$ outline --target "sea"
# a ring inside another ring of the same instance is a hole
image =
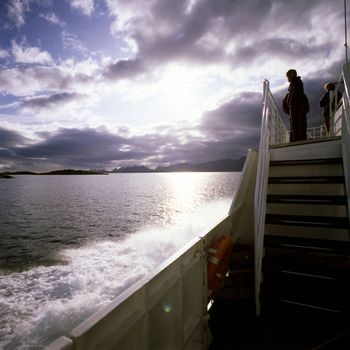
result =
[[[153,173],[90,175],[18,175],[11,179],[0,179],[0,349],[41,349],[60,336],[66,334],[85,319],[104,306],[198,235],[207,231],[227,214],[240,178],[240,172],[204,173]]]

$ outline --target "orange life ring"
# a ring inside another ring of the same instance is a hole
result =
[[[211,297],[216,293],[219,288],[222,281],[228,270],[229,260],[230,260],[233,244],[232,238],[228,236],[223,236],[217,240],[212,248],[209,249],[208,268],[208,274],[207,272],[208,280],[208,296]]]

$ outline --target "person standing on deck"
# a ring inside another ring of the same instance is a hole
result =
[[[286,95],[283,101],[283,110],[289,115],[290,125],[290,142],[303,140],[307,140],[306,128],[307,130],[307,122],[306,115],[309,111],[309,107],[308,100],[304,93],[304,89],[302,79],[297,75],[297,71],[293,69],[287,70],[286,76],[290,84]]]
[[[325,127],[326,131],[326,133],[329,137],[330,129],[330,91],[334,92],[335,88],[335,84],[331,82],[329,82],[325,84],[324,88],[326,92],[324,94],[321,98],[319,104],[322,109],[323,107],[323,123]],[[336,100],[334,97],[332,104],[332,109],[333,113],[335,112],[341,103],[342,95],[338,90],[337,92],[337,96]]]

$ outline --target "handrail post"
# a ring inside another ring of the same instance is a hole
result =
[[[288,132],[279,114],[270,89],[268,80],[265,80],[263,84],[263,105],[260,138],[260,145],[255,192],[254,203],[254,228],[255,250],[255,292],[256,314],[260,316],[260,287],[262,271],[263,246],[265,226],[266,200],[269,170],[269,148],[270,144],[286,143]]]
[[[341,133],[342,141],[343,163],[345,178],[346,179],[345,184],[346,192],[348,200],[348,215],[350,216],[350,163],[350,110],[350,64],[346,63],[343,67],[342,76],[344,83],[343,106],[342,105],[343,111],[342,126]]]
[[[263,84],[263,106],[260,139],[260,145],[259,158],[257,172],[256,185],[254,201],[254,221],[255,227],[254,231],[255,241],[255,297],[256,311],[257,315],[260,315],[260,291],[261,271],[262,259],[263,237],[264,232],[263,232],[265,217],[265,211],[264,204],[266,193],[264,194],[267,181],[266,168],[267,156],[270,135],[268,122],[269,110],[269,83],[266,79]]]

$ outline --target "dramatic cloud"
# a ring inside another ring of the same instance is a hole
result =
[[[43,110],[47,111],[48,110],[57,108],[61,108],[65,105],[75,101],[80,100],[86,96],[80,94],[74,93],[58,93],[53,95],[43,96],[27,97],[21,100],[20,104],[21,108],[32,111],[33,112],[37,112]]]
[[[167,126],[159,126],[146,132],[136,135],[131,134],[129,129],[121,129],[115,133],[103,128],[97,129],[60,129],[55,132],[39,133],[42,140],[26,146],[16,147],[15,143],[8,143],[7,154],[12,154],[14,158],[21,160],[20,164],[28,164],[36,159],[42,163],[45,159],[54,167],[112,168],[116,166],[139,164],[145,164],[152,167],[189,161],[195,163],[224,158],[238,158],[245,154],[247,148],[258,145],[259,134],[259,120],[261,113],[261,94],[244,93],[220,107],[205,114],[198,125],[192,125],[185,122]],[[73,96],[63,95],[34,100],[31,103],[41,107],[58,101],[73,98]]]
[[[37,66],[39,67],[21,68],[15,68],[0,70],[0,91],[17,96],[31,95],[45,91],[62,91],[79,87],[80,86],[91,83],[93,79],[92,77],[83,73],[77,73],[73,72],[67,67],[61,67],[57,66],[53,67]]]
[[[222,0],[213,2],[208,0],[198,1],[183,1],[175,2],[153,1],[146,2],[134,0],[126,2],[122,1],[107,1],[110,15],[115,18],[112,28],[116,33],[124,32],[135,43],[138,49],[138,57],[148,62],[160,61],[167,62],[180,59],[194,60],[198,62],[214,63],[231,61],[231,64],[243,64],[256,57],[276,55],[283,59],[288,58],[292,61],[295,57],[306,56],[315,57],[331,50],[336,36],[330,33],[326,36],[315,39],[315,34],[320,34],[320,30],[312,20],[312,13],[323,10],[324,15],[329,8],[326,1],[311,1],[307,2],[299,0],[289,4],[284,1],[255,1],[235,2],[228,0]],[[309,32],[304,32],[301,39],[298,34],[300,28],[307,28]],[[331,23],[334,17],[329,15],[323,19]]]
[[[137,160],[146,158],[150,154],[136,145],[134,141],[122,136],[117,135],[105,130],[87,129],[60,129],[53,133],[41,133],[42,140],[26,147],[12,147],[13,143],[17,140],[10,132],[6,145],[9,146],[7,150],[12,152],[15,158],[20,159],[22,164],[27,161],[32,161],[36,159],[46,160],[57,167],[69,167],[76,166],[86,168],[92,168],[98,166],[107,166],[118,160],[129,159]]]
[[[246,46],[242,45],[233,55],[234,61],[242,63],[240,64],[248,65],[257,60],[261,61],[266,60],[272,55],[276,58],[285,59],[298,59],[301,57],[306,56],[311,59],[315,59],[332,48],[336,44],[325,44],[317,45],[308,42],[302,43],[293,39],[275,38],[264,40],[257,40]]]
[[[155,166],[187,161],[193,163],[224,158],[237,158],[246,154],[248,148],[258,146],[262,103],[262,81],[268,78],[278,109],[288,86],[284,72],[294,67],[302,77],[311,108],[308,118],[308,126],[320,126],[321,111],[318,106],[324,83],[338,79],[344,59],[342,5],[326,0],[249,0],[245,1],[213,0],[77,0],[60,2],[28,0],[7,0],[0,3],[0,18],[3,23],[3,34],[0,39],[0,109],[5,112],[0,118],[12,130],[18,130],[18,143],[24,129],[27,137],[32,136],[31,143],[13,144],[1,148],[0,157],[6,164],[36,167],[109,167],[140,164]],[[281,112],[283,120],[288,126],[288,117]]]
[[[261,93],[250,93],[246,92],[238,95],[233,99],[214,110],[206,113],[203,117],[201,122],[200,129],[206,136],[207,144],[209,152],[213,152],[213,160],[221,153],[222,157],[231,158],[236,158],[243,154],[250,147],[255,147],[259,144],[260,125],[262,109],[262,97]]]
[[[109,79],[118,79],[131,78],[141,73],[145,72],[146,69],[143,64],[139,59],[131,59],[129,60],[120,60],[115,63],[109,65],[105,68],[104,75],[106,77]]]
[[[0,127],[0,149],[13,148],[22,145],[26,143],[26,138],[22,136],[18,133],[10,130],[4,129]]]

